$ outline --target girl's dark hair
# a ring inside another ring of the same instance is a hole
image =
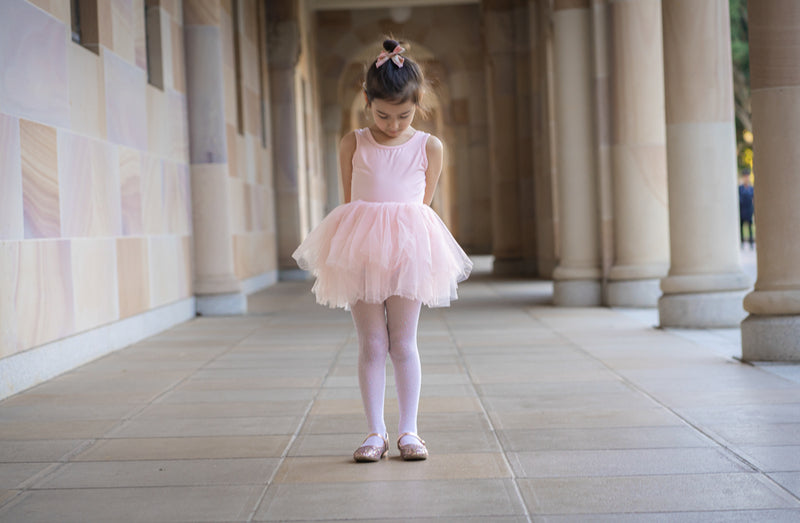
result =
[[[364,86],[369,105],[375,98],[399,104],[410,101],[419,106],[425,89],[425,81],[423,72],[420,66],[405,54],[403,54],[403,67],[399,67],[391,60],[386,61],[381,67],[377,67],[374,60],[368,69]],[[391,52],[399,45],[408,46],[392,39],[385,39],[382,46],[387,52]]]

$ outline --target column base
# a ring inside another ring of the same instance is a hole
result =
[[[660,283],[660,278],[648,279],[621,281],[612,281],[608,283],[606,293],[607,305],[611,307],[652,308],[657,306],[661,294]]]
[[[670,294],[665,294],[658,301],[660,327],[691,328],[724,328],[737,327],[747,314],[742,305],[746,290],[740,291],[700,293]]]
[[[750,314],[741,324],[742,346],[742,358],[746,361],[767,361],[800,362],[800,315],[776,316],[766,316]]]
[[[201,316],[227,316],[242,315],[247,313],[247,296],[243,293],[230,293],[228,294],[202,295],[196,296],[196,302],[197,314]]]
[[[596,280],[556,280],[554,283],[554,303],[556,306],[573,307],[585,307],[598,306],[602,304],[602,287],[600,282]]]

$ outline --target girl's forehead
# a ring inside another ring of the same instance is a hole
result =
[[[415,105],[412,100],[400,103],[393,103],[385,100],[377,99],[373,99],[373,105],[375,109],[383,113],[391,115],[394,114],[402,114],[414,109]]]

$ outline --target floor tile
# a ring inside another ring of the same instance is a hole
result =
[[[79,449],[86,446],[89,442],[88,440],[7,440],[5,441],[0,441],[0,463],[35,463],[42,462],[46,463],[59,461]]]
[[[582,523],[760,523],[764,522],[777,523],[795,523],[800,516],[800,509],[786,509],[782,510],[753,510],[719,511],[687,512],[683,511],[652,513],[644,513],[626,514],[622,513],[595,515],[584,514],[580,515],[578,520]],[[535,517],[534,521],[545,523],[572,523],[576,521],[576,515],[566,516],[543,516]]]
[[[256,458],[279,457],[290,440],[289,436],[246,436],[232,437],[190,437],[168,438],[134,438],[101,440],[91,446],[76,457],[74,461],[116,461],[139,460],[166,460],[220,458]]]
[[[12,421],[0,420],[0,440],[50,440],[58,438],[75,439],[92,439],[101,437],[117,424],[118,420],[86,421],[78,421],[16,420]],[[0,417],[3,411],[0,407]]]
[[[299,399],[301,400],[249,401],[220,401],[209,403],[165,403],[153,404],[139,412],[135,418],[160,419],[172,419],[189,418],[193,419],[257,417],[284,416],[298,416],[303,414],[310,404],[310,400]]]
[[[107,523],[113,521],[165,522],[191,522],[246,521],[263,490],[262,486],[219,486],[215,487],[172,487],[48,490],[27,492],[0,509],[0,520],[12,522],[63,523]]]
[[[636,449],[545,451],[512,453],[508,456],[517,477],[535,478],[558,477],[578,477],[689,474],[751,472],[750,468],[727,453],[715,448],[682,448],[678,449]]]
[[[256,514],[255,521],[302,521],[306,520],[391,518],[400,515],[407,518],[447,516],[451,517],[468,516],[474,517],[524,514],[524,510],[517,498],[515,489],[510,480],[494,480],[418,481],[351,483],[279,484],[270,487],[262,505]],[[307,502],[314,498],[314,503]]]
[[[20,488],[25,483],[49,467],[49,463],[0,463],[0,489],[6,489],[8,490]]]
[[[324,457],[309,457],[287,458],[281,466],[275,478],[276,483],[320,483],[375,481],[444,480],[454,480],[484,478],[504,478],[511,477],[511,472],[508,468],[502,455],[498,453],[446,454],[431,454],[428,460],[417,462],[406,462],[401,459],[397,450],[390,449],[388,457],[377,463],[355,463],[350,456]]]
[[[35,489],[71,489],[188,486],[243,485],[266,485],[279,463],[279,458],[260,458],[256,459],[213,459],[170,461],[124,461],[77,463],[66,464],[37,485]]]
[[[498,435],[506,451],[566,450],[635,449],[646,448],[708,447],[715,445],[708,438],[685,426],[668,426],[666,427],[631,427],[571,429],[549,429],[503,430],[498,431]]]
[[[551,479],[519,479],[521,489],[532,514],[586,514],[605,513],[734,510],[789,508],[800,508],[800,503],[756,474],[717,474]]]
[[[556,429],[561,428],[625,427],[679,426],[684,423],[676,416],[664,408],[639,408],[637,409],[609,409],[535,410],[507,412],[488,412],[492,422],[497,429],[508,430],[536,428]]]
[[[302,416],[275,416],[273,417],[215,418],[192,419],[188,418],[171,418],[163,419],[141,418],[126,422],[112,431],[106,434],[105,438],[179,437],[210,436],[242,436],[294,434],[302,421]]]
[[[781,472],[768,474],[768,476],[794,495],[800,499],[800,472],[794,471],[796,472]]]
[[[783,472],[800,471],[800,445],[793,446],[758,446],[752,447],[750,446],[741,448],[744,456],[762,471],[773,472]]]

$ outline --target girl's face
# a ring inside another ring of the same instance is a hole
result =
[[[399,104],[379,99],[374,99],[369,107],[376,126],[378,130],[390,138],[396,138],[403,134],[410,126],[414,117],[416,106],[413,101],[407,101]]]

